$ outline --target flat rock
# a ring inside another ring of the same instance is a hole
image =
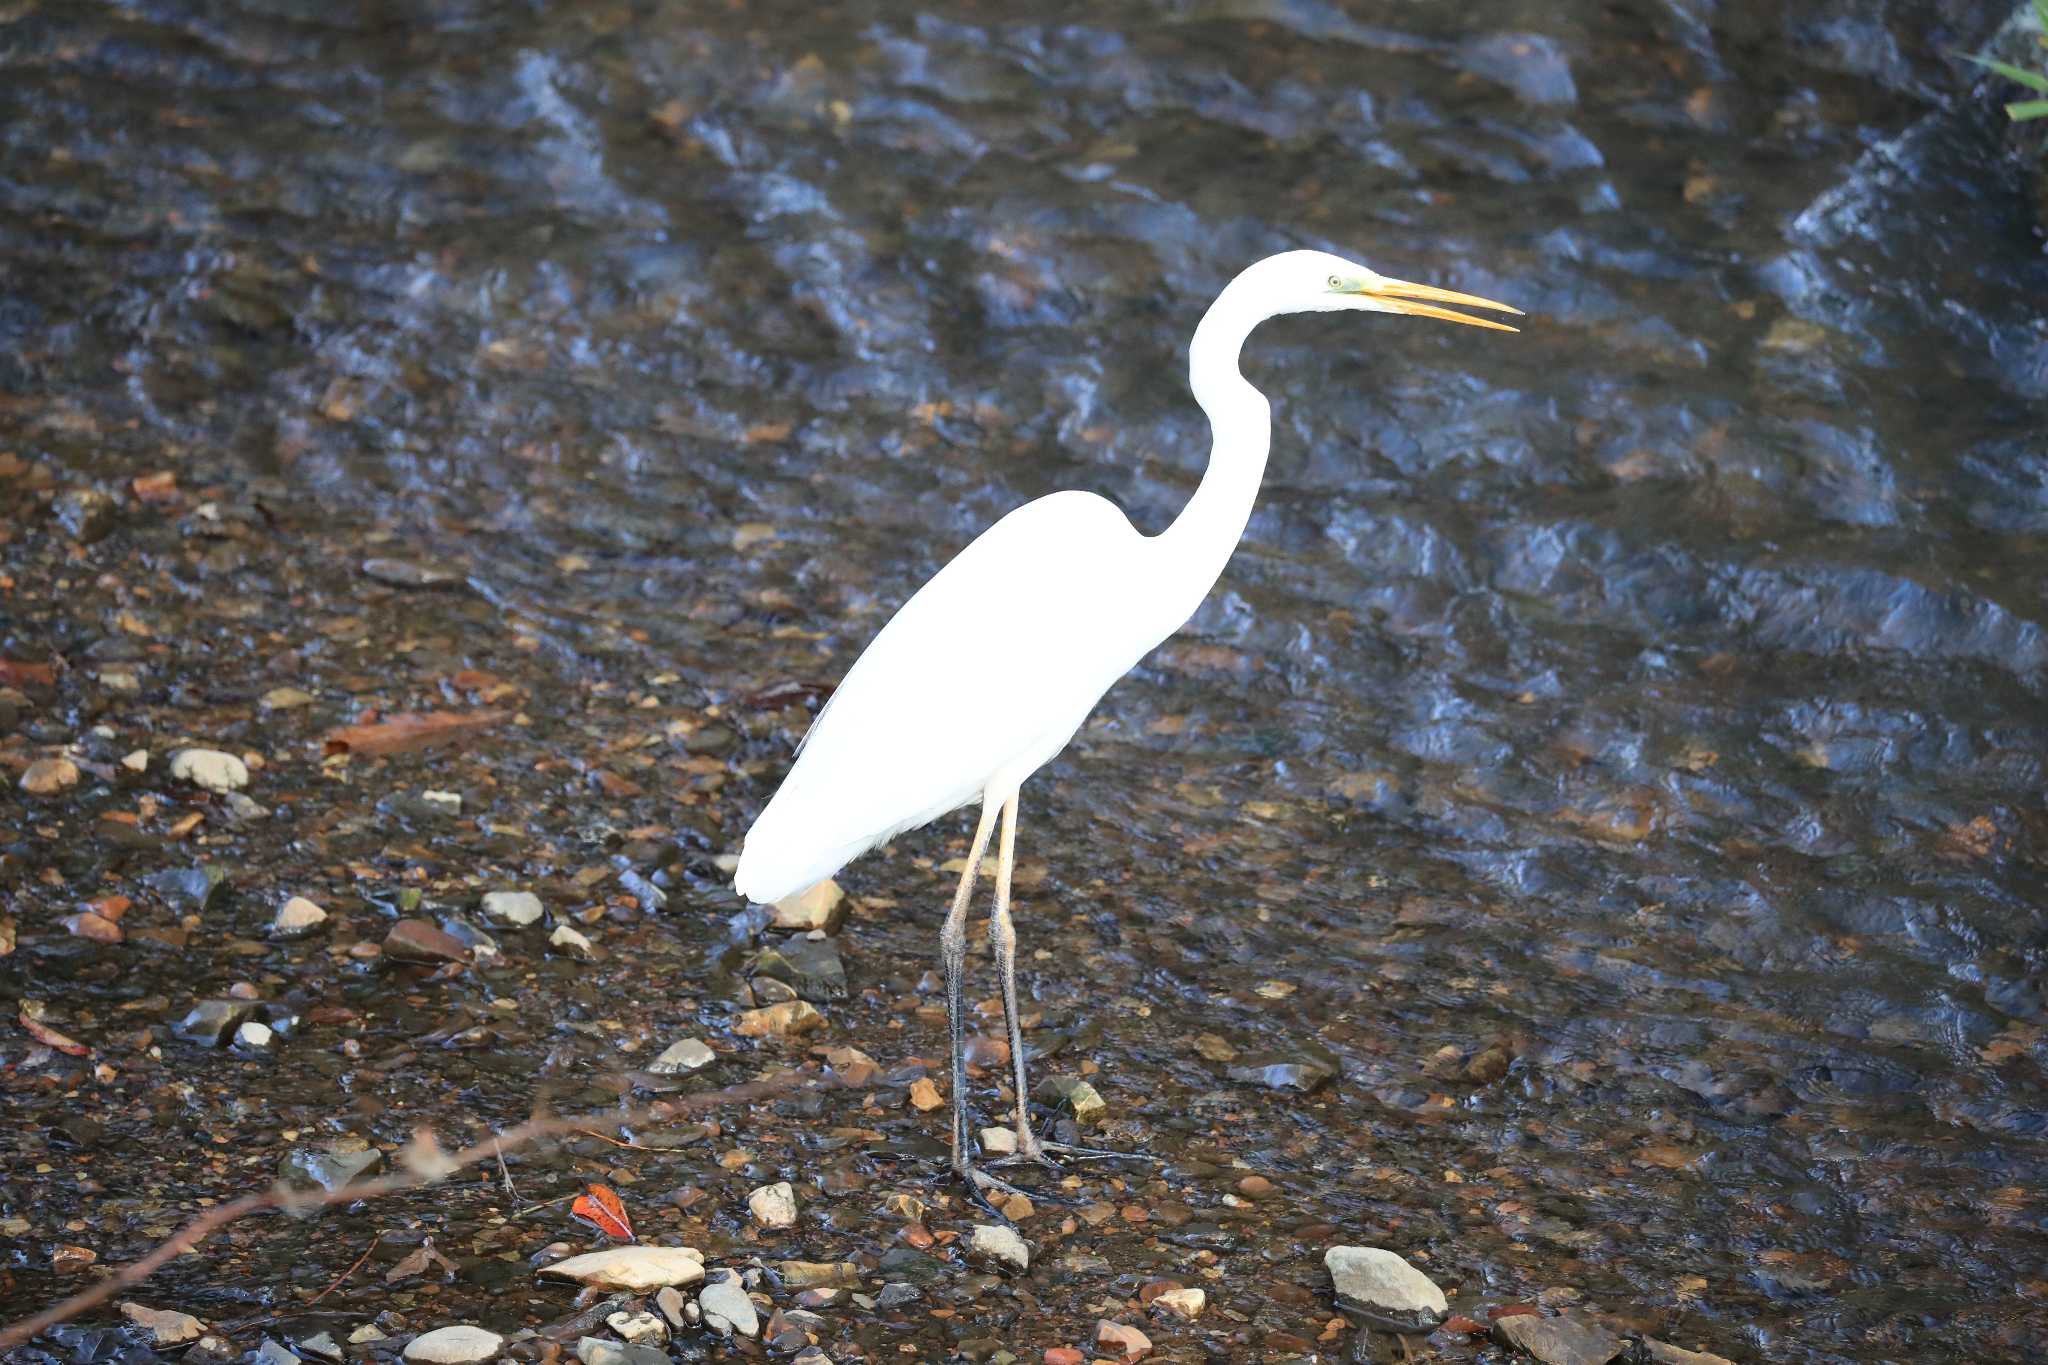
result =
[[[817,930],[829,934],[836,933],[843,924],[846,914],[845,894],[835,881],[828,879],[804,891],[774,904],[770,927],[779,930],[804,931]]]
[[[423,1365],[480,1365],[495,1358],[504,1343],[504,1337],[478,1326],[465,1324],[447,1326],[429,1331],[413,1338],[403,1350],[404,1359]]]
[[[622,1344],[602,1338],[585,1336],[579,1340],[576,1347],[576,1357],[586,1365],[670,1365],[669,1356],[663,1348],[644,1344]]]
[[[311,933],[328,918],[327,912],[309,899],[295,896],[288,899],[278,910],[272,922],[270,931],[273,936],[286,939],[299,938]]]
[[[793,1260],[776,1262],[776,1270],[786,1287],[795,1290],[824,1287],[857,1289],[861,1283],[859,1266],[850,1262],[812,1262]],[[930,1260],[920,1256],[921,1260]]]
[[[1650,1338],[1643,1338],[1642,1345],[1647,1359],[1654,1365],[1734,1365],[1731,1360],[1716,1354],[1692,1351]]]
[[[394,924],[383,942],[383,955],[400,961],[430,963],[467,960],[469,952],[462,942],[429,921],[421,919],[402,919]]]
[[[668,1329],[654,1313],[619,1311],[607,1316],[606,1323],[621,1339],[630,1344],[659,1344],[668,1338]]]
[[[642,1292],[663,1287],[695,1284],[704,1279],[703,1253],[693,1248],[632,1245],[612,1248],[567,1258],[539,1268],[538,1274],[574,1280],[594,1287]]]
[[[1162,1293],[1154,1298],[1150,1307],[1154,1313],[1169,1313],[1181,1319],[1191,1321],[1199,1317],[1206,1305],[1206,1292],[1199,1288],[1183,1288]]]
[[[806,1001],[798,1000],[740,1012],[735,1019],[735,1032],[744,1037],[775,1037],[800,1035],[826,1027],[825,1017]]]
[[[1627,1350],[1627,1341],[1604,1329],[1568,1318],[1548,1318],[1533,1314],[1520,1314],[1496,1320],[1493,1331],[1503,1342],[1548,1365],[1604,1365]]]
[[[571,925],[563,924],[556,927],[549,939],[550,946],[561,948],[568,948],[581,953],[589,953],[592,947],[591,940]]]
[[[19,784],[22,790],[32,795],[45,796],[59,794],[77,785],[81,776],[79,768],[68,757],[41,758],[31,763],[24,773]]]
[[[1327,1249],[1324,1262],[1331,1276],[1339,1305],[1359,1312],[1396,1331],[1423,1331],[1433,1329],[1449,1311],[1445,1295],[1429,1278],[1397,1254],[1378,1248],[1338,1245]]]
[[[150,1332],[153,1343],[160,1346],[180,1345],[195,1340],[206,1332],[205,1324],[195,1317],[181,1312],[155,1309],[133,1302],[126,1302],[119,1305],[120,1314],[129,1321]]]
[[[760,1326],[758,1313],[736,1273],[726,1268],[717,1272],[698,1295],[698,1306],[705,1316],[707,1325],[748,1337],[758,1336]]]
[[[315,699],[313,695],[299,688],[287,685],[277,687],[265,692],[260,699],[260,703],[266,710],[288,710],[310,705]]]
[[[518,927],[528,926],[543,918],[544,908],[538,896],[531,892],[519,891],[493,891],[482,897],[481,911],[489,918]]]
[[[208,791],[223,793],[240,790],[249,784],[249,772],[241,758],[218,750],[194,748],[180,750],[172,755],[169,772],[173,779],[185,781]]]
[[[1094,1339],[1098,1348],[1106,1348],[1125,1361],[1137,1361],[1152,1352],[1153,1345],[1149,1338],[1136,1327],[1104,1319],[1097,1322]]]
[[[1030,1257],[1028,1245],[1014,1227],[997,1224],[976,1225],[972,1230],[967,1250],[969,1257],[987,1264],[997,1265],[1021,1273],[1028,1270]]]
[[[1294,1090],[1304,1093],[1313,1092],[1337,1075],[1338,1067],[1333,1059],[1307,1052],[1291,1053],[1262,1052],[1242,1055],[1226,1067],[1226,1075],[1232,1080],[1279,1090]]]
[[[798,1211],[793,1189],[789,1182],[780,1182],[757,1188],[751,1192],[748,1201],[750,1213],[756,1224],[764,1228],[776,1229],[792,1227],[796,1221]]]
[[[656,1074],[679,1074],[699,1070],[717,1060],[716,1055],[701,1039],[683,1039],[669,1046],[649,1064],[647,1071]]]
[[[145,878],[145,883],[174,903],[183,903],[203,911],[217,907],[226,896],[230,888],[226,872],[213,865],[196,865],[191,867],[164,869]]]

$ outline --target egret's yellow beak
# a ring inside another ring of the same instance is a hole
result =
[[[1379,300],[1395,312],[1485,328],[1514,332],[1520,329],[1488,319],[1476,317],[1434,305],[1447,303],[1502,312],[1521,316],[1522,310],[1497,301],[1417,283],[1382,278],[1355,291]]]

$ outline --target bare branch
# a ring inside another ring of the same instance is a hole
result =
[[[825,1078],[814,1073],[786,1072],[773,1077],[610,1114],[536,1118],[423,1165],[424,1171],[405,1170],[383,1178],[321,1191],[301,1191],[278,1186],[259,1194],[249,1194],[207,1210],[139,1259],[119,1268],[96,1284],[36,1314],[0,1328],[0,1354],[25,1344],[40,1332],[71,1319],[150,1277],[167,1263],[195,1249],[220,1228],[256,1212],[279,1207],[299,1211],[364,1200],[429,1185],[454,1172],[541,1140],[587,1131],[596,1120],[610,1126],[667,1121],[717,1109],[760,1102],[794,1090],[825,1084]]]

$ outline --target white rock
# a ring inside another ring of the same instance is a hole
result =
[[[125,1302],[119,1305],[119,1312],[131,1322],[150,1331],[155,1345],[163,1346],[180,1345],[196,1339],[205,1333],[205,1324],[195,1317],[177,1311],[152,1309],[137,1303]]]
[[[421,797],[423,802],[450,815],[460,815],[464,803],[460,794],[436,790],[422,790]]]
[[[984,1153],[992,1155],[1006,1155],[1013,1154],[1017,1147],[1016,1133],[1013,1129],[1006,1127],[988,1127],[980,1130],[979,1134],[981,1147]]]
[[[660,1318],[649,1312],[622,1312],[610,1314],[605,1321],[628,1344],[659,1344],[667,1340],[668,1332]]]
[[[787,1181],[755,1188],[751,1193],[747,1202],[754,1221],[763,1228],[787,1228],[793,1226],[797,1218],[797,1206],[792,1187]]]
[[[584,935],[569,925],[564,924],[557,927],[549,939],[550,946],[570,948],[580,952],[588,952],[591,948],[591,941]]]
[[[1170,1313],[1182,1319],[1191,1321],[1200,1316],[1206,1304],[1206,1292],[1199,1288],[1184,1288],[1159,1294],[1152,1301],[1152,1311],[1156,1313]]]
[[[310,933],[328,918],[327,912],[309,899],[295,896],[288,899],[279,909],[272,922],[271,931],[274,936],[282,938],[295,938]]]
[[[520,891],[496,891],[485,894],[482,901],[482,909],[487,916],[519,927],[531,925],[543,916],[543,906],[536,894]]]
[[[404,1358],[419,1365],[476,1365],[495,1359],[505,1340],[500,1335],[477,1326],[464,1324],[444,1327],[424,1333],[412,1339],[404,1349]]]
[[[658,1074],[678,1074],[700,1069],[716,1060],[716,1054],[702,1041],[695,1039],[684,1039],[668,1047],[647,1067],[648,1071]]]
[[[135,773],[141,773],[146,772],[149,762],[149,755],[147,749],[136,749],[127,754],[120,760],[123,767]]]
[[[175,753],[171,759],[170,774],[173,779],[187,781],[209,791],[224,793],[241,789],[249,783],[249,773],[244,761],[233,755],[210,749],[185,749]]]
[[[755,1337],[759,1331],[759,1314],[736,1274],[727,1269],[718,1272],[718,1278],[709,1281],[699,1294],[697,1301],[708,1325],[748,1337]]]
[[[241,1024],[236,1031],[235,1040],[236,1045],[247,1050],[258,1051],[268,1049],[273,1041],[274,1033],[270,1027],[263,1023],[251,1020]]]
[[[1029,1268],[1029,1249],[1019,1233],[1012,1227],[1001,1225],[977,1225],[972,1229],[968,1250],[969,1257],[1006,1266],[1020,1273]]]
[[[1340,1305],[1416,1327],[1432,1326],[1448,1312],[1447,1299],[1439,1287],[1402,1257],[1385,1249],[1338,1245],[1326,1250],[1325,1261]]]
[[[631,1245],[583,1254],[541,1267],[538,1274],[572,1279],[593,1287],[643,1292],[668,1285],[689,1285],[704,1280],[703,1253],[693,1248]]]
[[[386,1334],[373,1323],[366,1323],[354,1329],[349,1338],[349,1345],[361,1345],[387,1340]]]

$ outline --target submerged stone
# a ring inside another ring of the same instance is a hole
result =
[[[1445,1294],[1429,1278],[1396,1253],[1378,1248],[1340,1245],[1328,1248],[1324,1256],[1339,1305],[1360,1312],[1378,1323],[1398,1331],[1427,1331],[1439,1324],[1449,1309]]]
[[[1226,1068],[1226,1075],[1232,1080],[1279,1089],[1290,1089],[1306,1093],[1314,1091],[1332,1079],[1339,1069],[1333,1059],[1307,1051],[1282,1053],[1272,1052],[1244,1054]]]
[[[1604,1365],[1626,1351],[1628,1343],[1613,1332],[1568,1318],[1547,1318],[1532,1314],[1521,1314],[1499,1319],[1494,1325],[1494,1331],[1501,1340],[1546,1365]]]
[[[815,1001],[844,998],[848,992],[845,970],[837,944],[832,939],[798,936],[763,948],[752,966],[752,975],[784,982],[803,998]]]

